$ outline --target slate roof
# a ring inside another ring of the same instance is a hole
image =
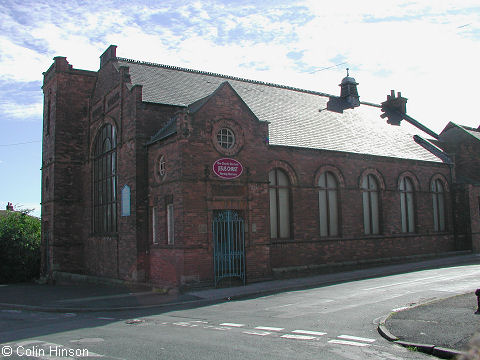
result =
[[[476,129],[470,127],[459,125],[459,127],[463,128],[466,132],[474,137],[479,140],[480,140],[480,131],[479,131]]]
[[[442,130],[441,135],[447,134],[446,133],[450,130],[459,130],[461,134],[462,133],[468,134],[468,135],[472,136],[478,140],[480,140],[480,130],[470,127],[462,125],[457,124],[453,122],[449,122],[446,127]]]
[[[166,138],[176,133],[177,130],[175,118],[173,116],[152,138],[149,143],[152,143]]]
[[[143,101],[170,105],[187,106],[213,93],[223,82],[227,80],[260,121],[269,121],[269,145],[276,145],[337,151],[436,162],[442,162],[441,159],[415,141],[413,137],[401,127],[388,125],[385,120],[380,118],[380,105],[365,103],[358,107],[345,110],[341,113],[327,110],[327,103],[332,95],[284,86],[254,81],[210,73],[157,64],[146,63],[120,58],[116,58],[118,66],[128,66],[132,85],[143,85]]]

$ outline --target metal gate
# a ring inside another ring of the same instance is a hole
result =
[[[235,210],[223,210],[216,212],[213,222],[214,263],[215,283],[216,287],[221,279],[231,278],[239,278],[245,285],[245,261],[244,226],[244,220]]]

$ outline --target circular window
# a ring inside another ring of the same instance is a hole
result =
[[[243,146],[244,142],[244,137],[242,128],[233,120],[224,119],[218,121],[213,124],[211,132],[211,141],[213,146],[220,154],[225,155],[231,156],[236,154],[240,151]]]
[[[217,136],[217,141],[220,146],[225,149],[231,149],[235,144],[235,136],[232,130],[228,128],[222,128],[218,131]]]

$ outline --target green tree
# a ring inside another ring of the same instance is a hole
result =
[[[41,256],[40,248],[41,240],[41,223],[40,219],[28,215],[30,211],[27,210],[23,211],[8,211],[0,213],[0,283],[6,283],[27,281],[39,276]]]

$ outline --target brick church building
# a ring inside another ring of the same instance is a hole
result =
[[[405,113],[406,99],[392,92],[383,104],[360,102],[356,80],[347,75],[341,82],[338,95],[334,95],[170,66],[142,62],[116,57],[116,46],[111,46],[101,55],[99,71],[74,69],[64,57],[56,57],[52,65],[44,74],[44,109],[42,180],[42,210],[43,272],[55,276],[71,273],[164,286],[221,285],[226,279],[250,282],[271,278],[276,274],[293,270],[317,270],[335,265],[400,260],[412,255],[428,255],[480,248],[480,158],[480,131],[451,123],[438,135],[424,128]],[[403,120],[419,126],[415,136],[398,124]]]

